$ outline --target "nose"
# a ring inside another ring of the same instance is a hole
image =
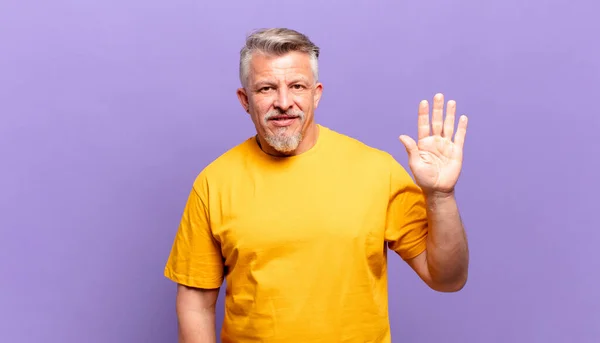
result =
[[[291,95],[287,87],[280,87],[278,90],[276,98],[274,103],[274,107],[278,108],[283,111],[287,111],[288,110],[292,107],[293,103],[292,98],[291,100]]]

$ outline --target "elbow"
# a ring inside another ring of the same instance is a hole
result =
[[[445,263],[444,265],[428,263],[427,267],[429,272],[429,287],[436,291],[446,293],[453,293],[461,291],[467,285],[469,270],[469,263],[468,256],[463,259],[458,261],[455,261],[451,264]]]
[[[433,290],[438,292],[445,293],[455,293],[460,291],[467,285],[468,276],[465,274],[451,280],[439,281],[438,282],[434,281],[430,282],[428,286]]]
[[[445,293],[455,293],[460,291],[465,287],[466,283],[466,281],[464,282],[456,283],[452,283],[433,285],[429,285],[431,286],[429,287],[438,292]]]

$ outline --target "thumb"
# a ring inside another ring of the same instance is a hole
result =
[[[410,137],[406,135],[402,135],[398,138],[404,146],[408,154],[409,159],[418,156],[418,148],[416,142]]]

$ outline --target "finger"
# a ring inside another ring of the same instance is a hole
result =
[[[444,97],[440,92],[434,96],[433,105],[431,124],[432,130],[432,135],[441,135],[443,128],[443,119],[444,101]]]
[[[417,144],[411,137],[404,135],[400,135],[399,139],[404,146],[408,154],[409,159],[412,159],[416,157],[419,157],[419,152]]]
[[[444,121],[444,124],[442,136],[450,139],[451,141],[454,130],[455,120],[456,107],[456,103],[454,100],[450,100],[447,104],[446,117]]]
[[[462,115],[459,120],[454,141],[455,146],[461,151],[463,150],[465,139],[468,123],[468,118],[466,115]]]
[[[418,112],[418,138],[419,140],[429,136],[430,135],[429,114],[429,106],[428,101],[424,100],[420,102]]]

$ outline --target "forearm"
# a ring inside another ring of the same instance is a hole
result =
[[[469,254],[467,239],[454,194],[431,194],[426,196],[426,201],[429,226],[429,231],[427,241],[427,266],[432,282],[440,289],[454,291],[463,287],[467,279]]]

